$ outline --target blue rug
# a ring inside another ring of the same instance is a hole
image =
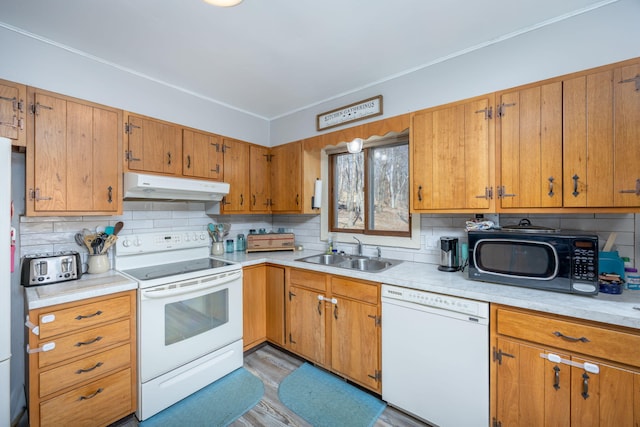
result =
[[[382,401],[335,376],[305,363],[285,378],[279,386],[278,393],[281,402],[290,409],[315,427],[368,427],[373,425],[387,405]]]
[[[237,419],[259,402],[264,393],[264,385],[261,380],[242,367],[207,386],[139,424],[143,427],[210,427],[227,426]]]

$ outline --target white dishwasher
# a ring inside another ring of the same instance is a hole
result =
[[[435,426],[448,427],[489,426],[489,307],[488,303],[382,284],[382,398],[391,405],[410,413]]]

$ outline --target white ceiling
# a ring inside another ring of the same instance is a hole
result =
[[[0,25],[212,101],[270,120],[398,76],[446,59],[613,2],[618,0],[439,0],[246,0],[234,8],[217,8],[198,0],[0,0]]]

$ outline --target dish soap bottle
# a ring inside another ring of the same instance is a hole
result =
[[[333,253],[334,245],[334,237],[333,233],[329,233],[328,235],[327,244],[327,249],[326,253],[328,254],[332,254]]]

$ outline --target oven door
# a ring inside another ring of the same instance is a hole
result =
[[[139,365],[141,382],[145,382],[231,343],[242,339],[242,270],[237,270],[139,290]]]

